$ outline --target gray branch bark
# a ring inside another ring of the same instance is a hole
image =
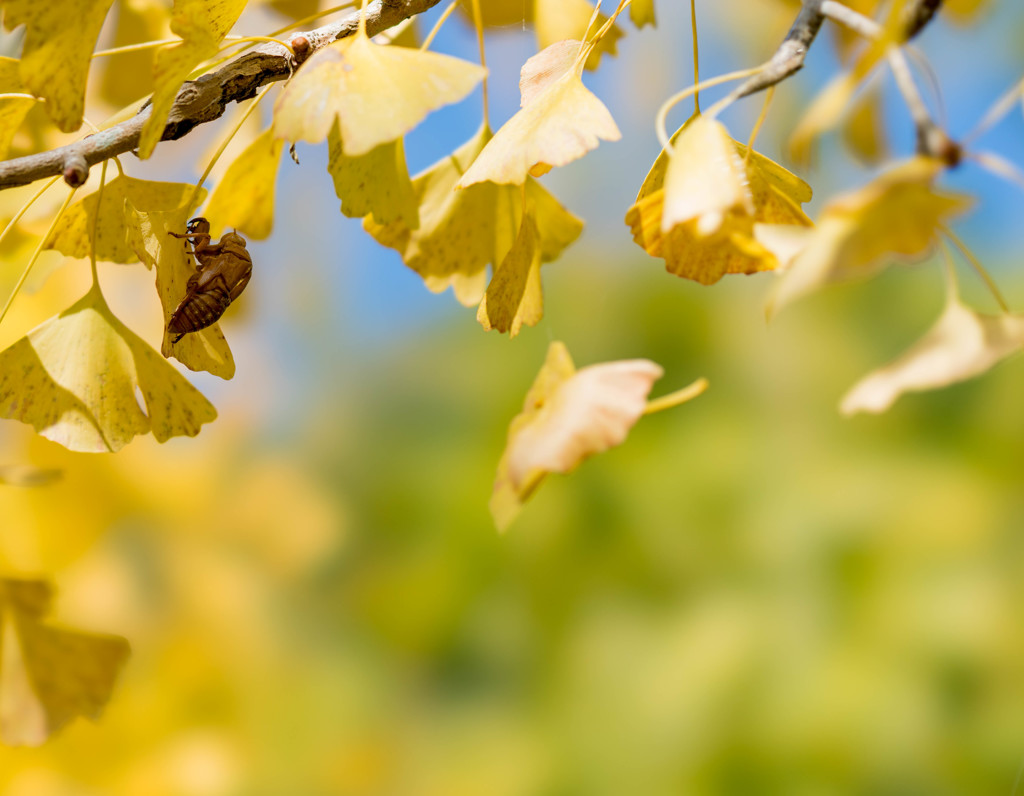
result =
[[[294,70],[295,64],[288,50],[274,43],[266,43],[243,54],[216,70],[184,84],[178,93],[162,135],[162,140],[180,139],[198,126],[220,118],[230,102],[239,102],[252,98],[263,85],[288,78]],[[148,104],[132,118],[112,127],[60,148],[0,163],[0,190],[27,184],[70,171],[77,179],[81,177],[81,163],[91,166],[137,148],[143,126],[152,111]],[[441,0],[374,0],[367,7],[366,17],[367,33],[373,36],[437,5]],[[334,41],[353,35],[357,31],[359,15],[357,11],[342,20],[311,31],[292,34],[292,41],[303,36],[309,43],[309,50],[299,49],[306,57]]]

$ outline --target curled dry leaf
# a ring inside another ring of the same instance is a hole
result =
[[[179,435],[196,436],[203,424],[216,418],[215,409],[177,370],[114,317],[95,286],[82,299],[56,317],[49,319],[0,354],[0,416],[31,424],[39,434],[70,449],[85,452],[116,452],[138,434],[152,433],[160,443]],[[139,406],[135,389],[140,390],[146,411]]]
[[[690,219],[677,224],[664,234],[663,212],[666,195],[669,156],[663,151],[655,161],[625,219],[632,230],[634,241],[651,255],[665,259],[667,271],[703,284],[713,284],[727,274],[748,274],[776,269],[779,265],[778,257],[754,236],[755,225],[768,223],[808,227],[812,223],[799,206],[811,199],[811,188],[805,182],[768,158],[729,138],[736,159],[724,153],[719,154],[721,168],[734,169],[738,161],[743,174],[731,177],[734,187],[742,185],[742,189],[724,193],[712,184],[709,196],[726,197],[709,204],[701,196],[701,181],[685,180],[677,185],[677,207],[687,208],[684,214]],[[706,180],[714,181],[716,169],[705,170],[699,162],[694,165]],[[672,138],[678,142],[687,129],[701,117],[693,117]],[[719,137],[716,130],[703,133],[711,137],[717,150]],[[702,220],[705,228],[719,225],[710,233],[700,234]]]
[[[382,224],[375,215],[364,218],[364,228],[381,244],[397,250],[408,267],[417,272],[431,291],[440,292],[451,286],[460,302],[467,306],[477,305],[485,293],[487,264],[499,265],[509,252],[518,233],[516,225],[522,214],[522,189],[517,186],[502,186],[489,182],[478,183],[459,191],[454,190],[456,183],[491,138],[491,131],[484,125],[471,140],[415,177],[413,183],[420,224],[418,228],[412,228],[406,219]],[[528,177],[525,190],[527,202],[532,203],[542,263],[552,261],[580,235],[584,225],[535,180]]]
[[[375,44],[361,32],[319,50],[304,64],[282,92],[275,106],[274,119],[275,135],[293,142],[302,140],[312,143],[323,142],[337,121],[340,129],[343,152],[350,157],[365,155],[378,146],[402,137],[416,126],[433,110],[461,100],[470,93],[486,74],[486,69],[467,61],[433,52]]]
[[[663,375],[662,367],[651,361],[642,359],[612,362],[589,366],[577,372],[564,343],[551,342],[546,360],[527,395],[522,412],[511,421],[505,450],[499,463],[490,508],[499,531],[504,531],[517,516],[522,506],[548,473],[569,473],[588,457],[621,444],[648,406],[647,397],[655,381]],[[700,394],[702,387],[687,397]]]
[[[21,81],[29,92],[44,99],[47,113],[62,132],[75,132],[83,121],[85,91],[92,53],[112,0],[5,0],[2,7],[4,25],[9,31],[21,25],[26,25],[19,69]]]
[[[1008,314],[988,316],[975,312],[964,305],[952,294],[943,313],[929,332],[900,357],[885,367],[871,373],[851,389],[841,402],[841,412],[846,415],[864,412],[880,413],[888,409],[902,393],[939,388],[975,377],[987,371],[1000,361],[1024,348],[1024,316]]]
[[[621,135],[607,108],[581,82],[583,63],[577,58],[566,59],[566,42],[553,44],[527,61],[522,70],[527,91],[523,96],[524,106],[497,132],[457,184],[462,188],[485,181],[501,184],[521,184],[530,176],[540,176],[554,167],[563,166],[581,157],[598,146],[600,140],[618,141]]]
[[[216,237],[226,228],[238,229],[250,237],[259,240],[268,238],[273,228],[274,202],[276,177],[284,141],[274,138],[271,129],[267,129],[252,142],[232,163],[217,185],[203,214],[210,221],[212,234]]]
[[[175,336],[168,332],[168,324],[172,314],[186,293],[188,280],[195,272],[196,266],[189,254],[185,242],[170,236],[170,232],[182,233],[192,210],[186,206],[170,211],[145,212],[137,211],[128,202],[125,215],[131,219],[129,230],[129,241],[146,267],[155,267],[157,292],[161,303],[163,314],[161,353],[164,357],[174,357],[192,371],[206,371],[225,379],[231,379],[236,371],[232,354],[222,331],[217,323],[198,331],[186,335],[176,343],[172,342]]]
[[[98,718],[110,698],[114,683],[130,652],[128,643],[124,638],[57,628],[43,621],[51,609],[53,590],[47,581],[0,578],[0,739],[7,745],[38,746],[76,717]]]
[[[825,208],[812,234],[808,235],[805,248],[792,258],[792,263],[778,283],[770,310],[775,311],[794,300],[827,284],[871,276],[893,259],[912,261],[927,256],[934,246],[941,226],[950,218],[968,209],[971,201],[965,196],[940,192],[932,184],[944,167],[938,161],[917,157],[891,168],[863,188],[835,198]]]
[[[104,184],[102,195],[97,191],[72,204],[58,222],[52,234],[45,243],[45,249],[55,249],[68,256],[82,258],[89,257],[95,226],[96,259],[124,264],[137,262],[139,258],[127,238],[126,230],[130,229],[134,220],[126,217],[126,202],[139,211],[149,212],[174,210],[182,206],[193,193],[194,186],[183,183],[156,182],[120,176]]]
[[[140,158],[148,158],[161,138],[177,93],[192,71],[203,61],[216,56],[221,41],[235,23],[246,5],[247,0],[175,0],[171,24],[171,31],[181,37],[182,42],[158,50],[154,59],[152,109],[143,127],[137,151]]]

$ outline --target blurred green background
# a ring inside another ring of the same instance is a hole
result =
[[[663,0],[660,32],[629,33],[620,56],[591,81],[622,125],[625,139],[544,180],[589,225],[583,239],[544,271],[546,320],[513,341],[485,332],[449,296],[431,297],[415,277],[338,215],[321,151],[301,150],[302,169],[283,163],[275,236],[253,248],[257,274],[226,326],[240,370],[233,382],[195,377],[222,415],[194,440],[137,440],[116,456],[73,455],[9,422],[0,428],[4,459],[63,468],[61,483],[35,490],[0,489],[0,565],[7,574],[45,574],[61,589],[56,615],[63,623],[129,637],[134,653],[100,723],[77,722],[40,750],[0,749],[0,790],[5,796],[371,794],[588,796],[592,794],[1013,794],[1024,749],[1024,422],[1021,361],[1012,360],[975,382],[901,400],[883,417],[840,418],[837,399],[863,374],[899,353],[929,326],[942,307],[942,275],[935,263],[893,269],[871,283],[828,290],[764,322],[769,277],[729,278],[710,290],[672,277],[631,243],[621,218],[657,149],[649,122],[661,98],[690,81],[687,12]],[[626,444],[544,484],[507,535],[495,534],[486,505],[506,431],[553,339],[565,340],[578,365],[642,355],[665,366],[656,395],[706,375],[712,388],[692,404],[641,420]],[[965,29],[939,22],[932,34],[939,55],[955,40],[1002,55],[956,68],[987,80],[950,79],[949,108],[968,96],[982,109],[1021,72],[1019,50],[1008,53],[1021,12],[999,8]],[[707,75],[760,61],[784,32],[791,10],[738,0],[707,12]],[[981,215],[961,227],[990,261],[1015,307],[1024,291],[1003,216],[1020,213],[1020,198],[975,172],[953,179],[980,195]],[[115,310],[149,340],[159,335],[150,273],[108,265],[100,274]],[[499,32],[492,47],[496,122],[513,111],[515,75],[533,40],[518,28]],[[408,145],[414,171],[470,136],[477,105],[431,122]],[[764,149],[775,156],[799,106],[836,65],[825,52],[768,119]],[[824,165],[807,176],[821,198],[866,179],[829,143]],[[21,306],[21,333],[77,292],[53,279]],[[185,180],[201,145],[170,144],[168,158],[147,168]],[[759,5],[770,25],[729,38],[728,16]],[[437,46],[473,57],[469,30],[449,22]],[[1023,126],[1019,114],[992,144],[1013,155]],[[757,101],[733,115],[732,134],[745,139]],[[988,308],[984,292],[968,280],[967,297]],[[981,113],[970,111],[956,129],[962,134]],[[6,280],[20,265],[3,262]]]

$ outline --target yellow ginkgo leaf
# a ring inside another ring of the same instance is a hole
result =
[[[407,266],[422,276],[428,288],[438,293],[452,286],[460,302],[468,306],[476,305],[482,299],[487,264],[501,264],[516,238],[522,213],[521,189],[517,186],[500,186],[490,182],[479,183],[460,191],[453,190],[459,179],[492,137],[490,130],[484,125],[470,141],[414,178],[413,186],[419,208],[420,227],[414,230],[404,221],[380,224],[373,215],[364,219],[364,228],[381,244],[397,250]],[[552,261],[580,235],[583,225],[534,179],[528,178],[526,185],[527,201],[535,207],[535,220],[542,262]]]
[[[630,19],[637,28],[641,28],[647,25],[655,26],[656,22],[654,0],[634,0],[630,7]]]
[[[546,80],[543,90],[530,94],[530,101],[497,132],[458,183],[461,188],[486,181],[502,184],[522,184],[529,175],[539,176],[554,167],[563,166],[581,157],[598,146],[599,140],[618,141],[621,135],[610,113],[597,97],[584,86],[581,78],[582,64],[576,59],[560,77]],[[522,70],[527,73],[535,72],[537,59],[550,64],[553,51],[560,57],[564,53],[565,43],[558,43],[530,59]]]
[[[744,200],[749,199],[752,212],[748,214],[746,202],[724,214],[717,229],[711,234],[700,234],[698,217],[676,225],[667,234],[663,232],[663,207],[669,159],[665,151],[659,155],[642,185],[636,202],[627,213],[626,222],[631,228],[635,242],[651,255],[665,259],[667,271],[703,284],[713,284],[726,274],[749,274],[776,269],[780,263],[773,251],[754,237],[755,224],[783,224],[804,227],[812,223],[799,206],[810,200],[812,193],[808,185],[772,160],[730,139],[730,144],[743,170]],[[693,117],[672,138],[679,142],[685,131],[700,117]],[[700,207],[700,197],[692,201],[693,207]]]
[[[9,96],[0,98],[0,159],[6,158],[13,138],[28,112],[38,102],[32,97]],[[0,94],[17,94],[24,93],[25,89],[18,74],[20,62],[15,59],[0,57]]]
[[[195,272],[195,264],[187,252],[185,242],[168,234],[173,231],[180,234],[185,230],[190,211],[188,206],[169,211],[141,212],[126,204],[126,216],[129,220],[129,241],[146,267],[155,267],[157,290],[163,311],[163,335],[160,353],[165,357],[174,357],[192,371],[206,371],[225,379],[231,379],[236,371],[232,354],[221,329],[216,323],[204,329],[185,335],[176,343],[172,342],[174,336],[166,330],[171,315],[187,292],[187,281]]]
[[[524,323],[530,326],[536,325],[543,316],[543,301],[540,277],[541,254],[536,225],[532,215],[532,208],[528,208],[524,213],[519,233],[510,250],[495,272],[479,307],[477,318],[485,330],[495,330],[509,333],[510,338],[516,336]]]
[[[100,260],[124,264],[136,262],[139,258],[127,240],[126,231],[130,221],[125,214],[126,199],[135,209],[146,212],[174,210],[183,205],[194,190],[194,186],[183,183],[156,182],[120,176],[105,184],[101,196],[97,191],[72,204],[58,222],[52,234],[45,243],[46,249],[55,249],[68,256],[82,258],[89,257],[93,232],[95,224],[96,257]]]
[[[533,21],[534,15],[534,0],[478,0],[484,26],[503,27],[519,23],[524,25]],[[473,19],[473,0],[460,0],[459,9],[471,23]]]
[[[648,360],[629,360],[590,366],[577,372],[564,343],[551,342],[546,360],[527,395],[523,409],[511,422],[505,450],[499,463],[490,508],[499,531],[506,530],[547,473],[570,473],[585,459],[622,443],[647,406],[647,397],[654,383],[663,373],[662,367]]]
[[[864,412],[880,413],[888,409],[902,393],[934,389],[970,379],[987,371],[1000,361],[1024,348],[1024,316],[1007,314],[996,316],[982,315],[966,307],[951,293],[944,312],[928,333],[895,361],[885,367],[871,373],[851,389],[841,402],[841,412],[846,415]]]
[[[85,90],[92,52],[104,21],[113,0],[6,0],[2,5],[4,25],[10,31],[20,25],[26,25],[19,69],[21,80],[30,93],[45,99],[46,112],[62,132],[74,132],[81,125],[84,109]]]
[[[350,158],[343,153],[339,130],[335,124],[328,137],[329,151],[328,170],[333,179],[336,194],[342,202],[341,211],[345,216],[362,218],[372,214],[377,222],[384,225],[402,222],[411,230],[419,227],[418,199],[407,169],[403,138],[381,144],[365,155]]]
[[[599,13],[594,23],[590,25],[595,5],[587,0],[533,0],[535,29],[539,48],[543,50],[556,43],[565,40],[581,40],[587,35],[593,35],[609,18]],[[617,26],[613,25],[585,60],[584,69],[593,70],[599,66],[601,55],[606,54],[613,56],[617,55],[617,42],[624,35]]]
[[[798,298],[827,284],[871,276],[892,260],[912,261],[926,256],[932,250],[940,228],[948,219],[967,210],[972,202],[965,196],[938,192],[932,184],[944,167],[938,161],[917,157],[892,167],[862,189],[835,198],[825,207],[813,233],[808,236],[805,248],[797,255],[778,283],[772,306],[773,311]]]
[[[754,215],[753,198],[748,187],[745,165],[725,127],[719,121],[703,116],[698,116],[687,124],[675,142],[665,177],[662,217],[662,231],[666,233],[679,224],[695,220],[695,231],[700,236],[710,235],[718,230],[727,216],[735,213],[748,216]]]
[[[273,224],[276,177],[284,141],[273,137],[272,129],[268,128],[249,145],[232,163],[217,185],[203,214],[210,221],[212,234],[217,235],[226,228],[234,228],[257,240],[265,239],[270,235]]]
[[[130,653],[128,642],[122,637],[82,632],[53,626],[44,622],[52,607],[53,589],[47,581],[6,578],[0,578],[0,740],[11,746],[38,746],[76,717],[98,718],[110,698],[117,677]]]
[[[478,65],[446,55],[401,47],[376,45],[361,33],[343,39],[318,51],[303,66],[282,92],[274,109],[274,134],[287,140],[317,143],[325,140],[336,120],[340,126],[343,151],[350,157],[366,154],[379,145],[401,138],[420,123],[431,111],[464,98],[484,77],[486,70]]]
[[[130,104],[149,94],[153,89],[153,52],[148,49],[124,52],[102,59],[102,76],[99,82],[100,91],[103,98],[110,106],[120,108]],[[125,0],[116,6],[116,26],[109,47],[118,48],[166,37],[171,15],[171,7],[163,0]]]
[[[154,89],[150,114],[143,126],[138,147],[138,156],[143,159],[148,158],[161,138],[177,93],[194,68],[201,62],[217,54],[219,43],[235,23],[245,7],[247,0],[175,0],[170,29],[183,41],[157,51],[152,74]]]
[[[70,449],[85,452],[116,452],[138,434],[152,433],[160,443],[179,435],[196,436],[203,424],[216,418],[215,409],[177,370],[113,316],[95,285],[82,299],[56,317],[49,319],[0,354],[0,416],[31,424],[39,434]],[[135,394],[138,388],[146,407],[144,412]]]
[[[876,164],[887,158],[888,154],[883,119],[884,112],[880,88],[877,84],[866,88],[851,107],[842,129],[843,139],[849,148],[858,159],[869,165]]]

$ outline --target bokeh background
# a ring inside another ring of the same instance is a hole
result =
[[[0,424],[0,459],[62,469],[62,481],[37,490],[0,487],[0,572],[51,577],[60,591],[55,617],[68,625],[127,636],[134,651],[101,722],[77,722],[41,749],[0,749],[0,790],[5,796],[451,794],[1014,794],[1024,751],[1024,363],[1014,359],[973,383],[902,399],[883,417],[840,418],[837,400],[860,376],[899,353],[931,324],[943,304],[939,264],[895,268],[870,283],[827,290],[766,323],[763,309],[771,277],[728,278],[710,290],[675,278],[632,244],[622,218],[657,151],[652,118],[662,99],[692,81],[688,3],[659,0],[660,29],[628,32],[618,56],[586,79],[619,121],[624,138],[543,179],[588,225],[582,239],[544,273],[546,320],[513,341],[481,329],[450,295],[430,295],[416,276],[337,211],[323,148],[299,147],[300,167],[282,163],[272,239],[252,244],[255,278],[224,324],[239,366],[235,380],[193,377],[221,413],[196,439],[138,439],[116,456],[73,455],[12,422]],[[506,536],[495,534],[486,506],[507,426],[553,339],[566,341],[578,364],[646,356],[664,365],[663,393],[706,375],[712,388],[695,403],[642,420],[625,445],[545,483]],[[1023,71],[1024,8],[993,0],[967,20],[939,19],[918,42],[936,71],[953,136],[963,135]],[[703,77],[759,63],[771,53],[792,19],[793,4],[755,0],[698,2]],[[977,196],[977,209],[956,228],[994,271],[1014,307],[1022,306],[1020,192],[968,164],[946,182]],[[0,330],[3,346],[82,294],[88,265],[47,260]],[[779,159],[799,111],[839,66],[830,36],[823,35],[802,73],[779,89],[759,147]],[[138,333],[154,342],[161,332],[151,274],[139,267],[101,266],[101,281],[115,311]],[[479,95],[436,114],[408,138],[409,167],[416,172],[467,139],[479,124]],[[499,125],[518,105],[518,67],[535,50],[532,32],[514,24],[491,36],[492,120]],[[193,181],[227,124],[163,146],[152,163],[127,162],[130,174]],[[812,215],[837,191],[864,183],[872,172],[827,139],[808,178],[817,193]],[[977,144],[1024,163],[1024,121],[1019,110]],[[887,77],[882,79],[895,158],[910,153],[911,127]],[[456,16],[441,30],[436,49],[474,58],[473,31]],[[0,264],[4,295],[25,261],[29,238],[13,241]],[[745,139],[761,102],[752,98],[724,117],[735,137]],[[253,9],[239,27],[255,34],[284,23],[271,9]],[[980,308],[993,302],[964,269],[964,294]],[[7,216],[27,194],[3,196]],[[45,206],[29,222],[46,229]]]

